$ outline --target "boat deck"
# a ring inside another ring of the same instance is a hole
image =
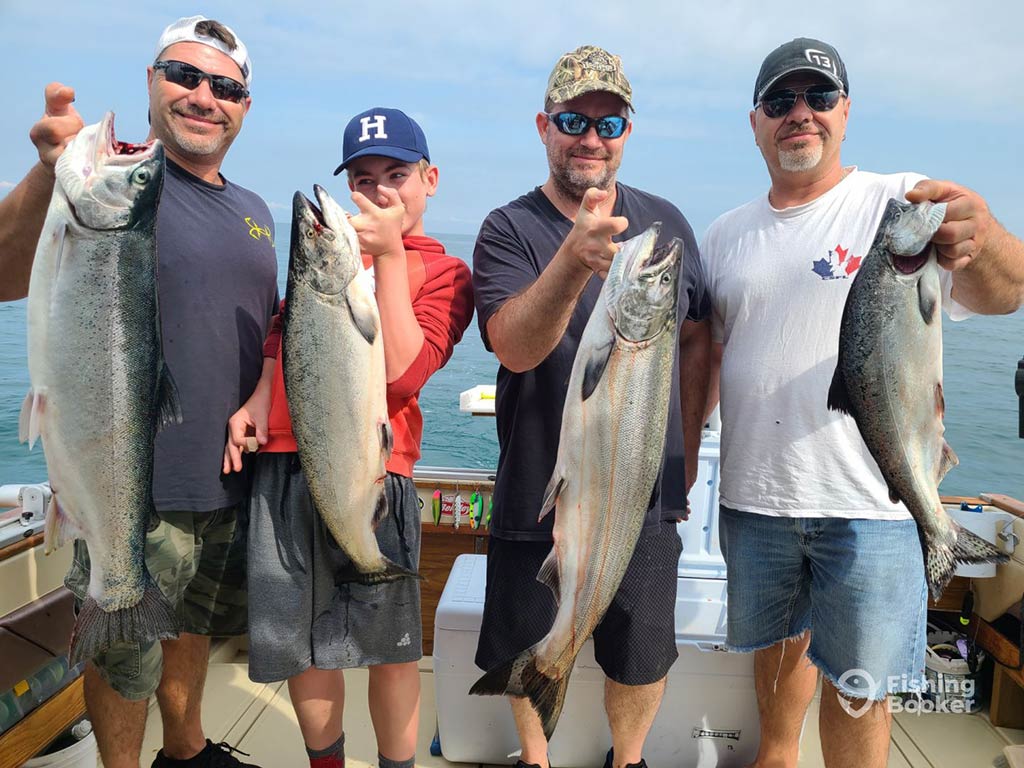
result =
[[[247,675],[246,654],[230,645],[216,649],[209,667],[203,710],[204,729],[212,741],[225,741],[250,754],[253,762],[266,768],[304,765],[302,740],[288,696],[285,683],[264,684],[251,683]],[[985,715],[929,714],[923,715],[899,714],[895,715],[889,764],[890,768],[980,768],[990,766],[1005,745],[1024,743],[1024,731],[992,727]],[[353,670],[346,673],[347,705],[345,719],[347,765],[357,768],[376,765],[376,745],[366,705],[367,671]],[[429,656],[420,661],[422,696],[420,733],[416,765],[434,768],[457,765],[429,754],[435,728],[433,675]],[[803,739],[799,768],[819,768],[824,765],[819,744],[816,696],[808,716]],[[149,765],[161,743],[161,720],[154,703],[150,711],[141,765]]]

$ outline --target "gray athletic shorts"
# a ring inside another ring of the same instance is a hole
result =
[[[350,583],[336,584],[335,573],[352,568],[349,559],[338,546],[315,509],[296,453],[266,453],[256,457],[251,500],[248,541],[249,591],[249,676],[255,682],[272,682],[292,677],[312,666],[321,669],[339,669],[416,661],[423,656],[419,580],[408,578],[373,586]],[[420,513],[415,486],[410,478],[388,473],[385,484],[390,512],[375,532],[381,551],[388,558],[414,572],[418,571],[420,550]]]

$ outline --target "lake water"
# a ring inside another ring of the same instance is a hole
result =
[[[1009,317],[976,317],[961,323],[944,322],[945,365],[944,378],[947,439],[960,458],[960,465],[951,471],[940,488],[946,494],[971,495],[986,491],[1006,493],[1024,500],[1024,441],[1017,438],[1017,399],[1013,387],[1017,362],[1024,353],[1024,311]],[[482,346],[475,319],[446,367],[433,376],[421,396],[425,425],[421,464],[481,468],[496,467],[497,447],[493,418],[471,416],[458,411],[458,393],[477,384],[493,384],[498,362]],[[45,461],[39,448],[31,452],[17,441],[17,418],[28,384],[25,345],[25,301],[0,304],[0,483],[36,482],[46,477]],[[471,262],[473,236],[437,234],[449,251]],[[278,223],[279,279],[283,296],[286,270],[289,224]]]

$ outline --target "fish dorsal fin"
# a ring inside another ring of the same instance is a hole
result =
[[[899,495],[897,491],[891,485],[887,484],[888,489],[888,493],[890,500],[893,504],[898,504],[901,500]]]
[[[178,389],[166,363],[162,363],[158,386],[157,399],[158,415],[157,428],[162,429],[166,427],[182,423],[183,417]]]
[[[937,473],[936,481],[937,485],[953,467],[958,465],[959,459],[947,442],[943,441],[943,445]]]
[[[555,472],[550,480],[546,489],[539,516],[538,517],[538,523],[542,520],[555,508],[558,497],[565,484],[565,478]]]
[[[926,279],[928,275],[927,270],[917,282],[919,304],[919,308],[923,319],[926,324],[932,324],[938,315],[941,299],[939,291],[940,283],[937,279]]]
[[[849,395],[841,369],[837,366],[829,389],[827,403],[828,409],[840,412],[849,415],[853,416]]]
[[[614,346],[614,335],[610,335],[602,346],[592,348],[586,362],[583,377],[581,396],[583,401],[587,400],[597,388],[602,378]]]
[[[557,551],[554,545],[544,561],[536,577],[538,581],[548,586],[556,598],[560,595],[560,580],[559,576]]]
[[[369,302],[373,300],[372,297],[368,299],[366,295],[359,291],[349,289],[347,293],[347,302],[352,319],[355,325],[369,345],[375,342],[379,328],[379,323],[377,314]]]

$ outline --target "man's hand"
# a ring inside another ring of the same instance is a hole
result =
[[[228,436],[224,451],[222,470],[224,474],[229,474],[233,471],[242,471],[242,453],[248,450],[247,444],[254,436],[259,446],[265,445],[268,441],[268,420],[270,408],[270,394],[257,387],[253,394],[245,404],[228,419]]]
[[[995,221],[982,197],[972,190],[949,181],[922,180],[911,190],[906,193],[907,200],[912,203],[927,201],[947,204],[944,221],[933,237],[940,265],[949,270],[955,271],[965,268],[985,248],[988,238],[994,227]]]
[[[38,152],[42,164],[51,170],[67,144],[83,127],[83,120],[72,105],[75,97],[73,88],[54,82],[46,86],[44,115],[30,130],[29,135]]]
[[[601,209],[601,204],[608,196],[608,192],[591,187],[586,191],[573,227],[566,239],[571,251],[579,260],[580,264],[605,279],[612,261],[620,246],[610,238],[625,231],[628,226],[628,220],[621,216],[614,217],[606,215]]]
[[[396,189],[380,185],[378,191],[386,204],[379,206],[358,191],[352,193],[352,199],[361,212],[349,220],[358,235],[361,252],[375,258],[404,254],[402,225],[406,210]]]

